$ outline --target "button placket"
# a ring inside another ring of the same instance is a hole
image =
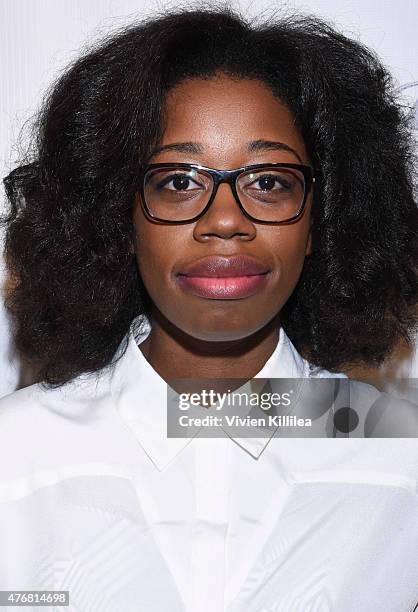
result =
[[[231,441],[227,438],[216,439],[212,438],[196,438],[195,443],[195,520],[192,553],[192,612],[224,612],[225,583],[226,579],[226,548],[229,513],[229,498],[231,473],[230,462]]]

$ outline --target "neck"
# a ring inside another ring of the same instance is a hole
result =
[[[278,315],[260,330],[248,337],[231,341],[204,341],[192,337],[170,323],[159,311],[153,312],[151,330],[145,341],[141,343],[139,347],[146,359],[164,380],[179,378],[232,378],[249,379],[254,377],[262,368],[274,351],[279,340],[280,324]]]

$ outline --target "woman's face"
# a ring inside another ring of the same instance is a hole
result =
[[[194,338],[207,341],[231,341],[248,337],[263,328],[277,315],[293,291],[301,273],[305,255],[310,252],[310,220],[311,198],[309,194],[304,213],[296,223],[280,226],[257,223],[246,217],[241,211],[228,184],[221,183],[211,206],[204,216],[194,222],[175,225],[160,224],[149,220],[144,214],[137,195],[133,221],[136,229],[136,256],[141,276],[154,305],[170,323]],[[267,86],[256,80],[234,80],[223,74],[209,80],[192,79],[184,81],[170,91],[165,104],[166,127],[160,150],[150,159],[150,163],[169,162],[194,163],[217,169],[235,169],[243,166],[262,163],[309,163],[304,143],[287,108],[275,98]],[[243,267],[241,271],[229,271],[230,278],[202,278],[208,272],[214,274],[220,264],[229,264],[235,256],[245,256],[259,267],[254,269]],[[194,273],[189,267],[199,260],[208,266]],[[265,141],[287,145],[260,144],[249,151],[249,142]],[[255,271],[260,273],[257,278],[249,278]],[[180,188],[172,183],[167,188]],[[182,273],[191,274],[187,279]]]

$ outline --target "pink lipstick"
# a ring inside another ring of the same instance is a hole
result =
[[[255,294],[265,286],[269,277],[269,268],[254,258],[246,255],[238,255],[234,256],[208,256],[195,261],[179,270],[176,275],[176,279],[182,289],[195,295],[211,299],[241,299]]]

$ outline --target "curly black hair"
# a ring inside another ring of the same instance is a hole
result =
[[[140,278],[132,248],[134,237],[132,213],[140,172],[164,133],[163,103],[168,90],[186,78],[209,78],[221,70],[232,77],[260,79],[289,108],[302,135],[317,176],[313,206],[313,254],[307,257],[299,283],[282,312],[282,324],[297,348],[316,365],[334,371],[350,363],[381,364],[400,337],[410,343],[416,324],[415,307],[418,301],[418,213],[414,193],[414,153],[408,114],[397,99],[391,77],[373,52],[313,16],[272,14],[267,18],[247,18],[230,6],[196,8],[189,5],[136,22],[90,48],[59,77],[44,101],[36,124],[34,154],[4,179],[10,209],[2,221],[6,224],[5,255],[13,280],[6,304],[14,322],[15,344],[21,354],[39,366],[38,379],[48,386],[59,386],[81,374],[100,370],[110,363],[132,320],[142,313],[150,315],[151,301]]]

